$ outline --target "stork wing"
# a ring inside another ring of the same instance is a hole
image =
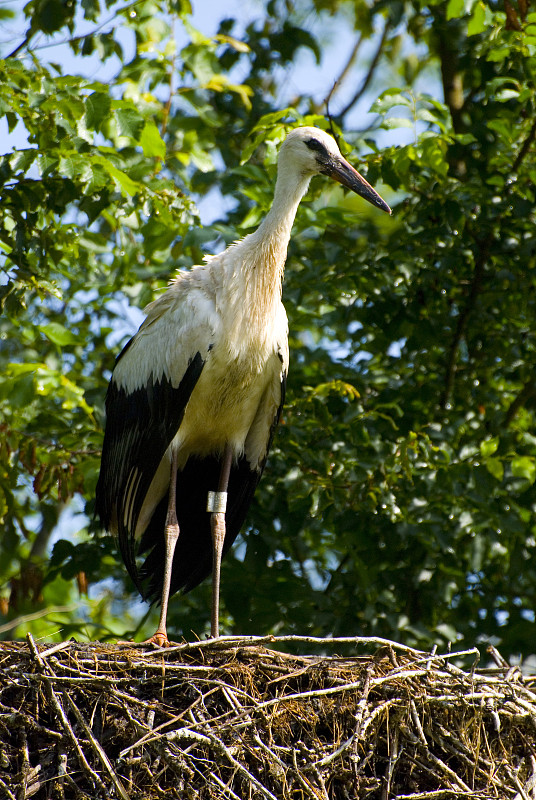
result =
[[[212,333],[208,325],[199,324],[200,313],[187,313],[177,296],[167,296],[169,292],[149,307],[149,316],[118,357],[106,397],[106,411],[107,417],[99,480],[96,489],[96,511],[104,527],[117,535],[126,566],[135,583],[140,586],[135,560],[134,540],[142,531],[136,531],[143,504],[149,491],[156,493],[155,506],[169,484],[169,471],[160,477],[160,486],[150,485],[159,479],[158,468],[181,423],[187,403],[202,371],[211,343]],[[187,321],[193,317],[198,321],[195,328],[189,327]]]

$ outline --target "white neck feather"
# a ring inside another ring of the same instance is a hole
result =
[[[302,174],[293,169],[279,169],[273,201],[271,209],[257,230],[243,239],[236,247],[236,251],[240,251],[240,259],[242,266],[242,275],[237,277],[243,281],[242,291],[249,308],[249,313],[254,314],[256,318],[261,318],[269,313],[281,298],[282,282],[290,235],[298,206],[308,187],[311,176]]]

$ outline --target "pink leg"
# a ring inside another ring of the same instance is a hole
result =
[[[211,518],[211,525],[213,548],[212,602],[211,627],[211,638],[219,638],[219,607],[220,575],[222,552],[226,531],[225,509],[227,497],[227,491],[232,460],[232,450],[228,444],[224,450],[217,493],[209,493],[209,506],[208,510],[212,511]]]
[[[169,495],[165,533],[165,543],[166,547],[165,554],[164,577],[161,600],[161,610],[159,624],[155,634],[146,642],[155,644],[160,647],[166,647],[170,645],[167,633],[167,615],[173,560],[176,544],[180,533],[176,510],[177,461],[177,452],[173,451],[172,457],[169,490]]]

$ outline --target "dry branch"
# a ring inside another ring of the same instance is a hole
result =
[[[220,640],[181,644],[165,650],[149,650],[140,646],[65,643],[48,647],[36,645],[29,636],[27,643],[0,644],[0,797],[18,800],[70,800],[180,798],[184,800],[255,800],[345,800],[352,798],[423,800],[470,797],[476,800],[536,798],[536,678],[526,677],[492,652],[495,667],[478,669],[478,650],[444,654],[424,653],[383,639],[315,639],[307,637],[224,637]],[[311,646],[324,653],[315,655],[292,655],[268,647]],[[366,647],[370,655],[356,655]]]

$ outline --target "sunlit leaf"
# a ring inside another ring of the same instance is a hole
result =
[[[58,322],[51,322],[47,324],[39,326],[39,330],[51,341],[59,346],[63,346],[75,344],[79,342],[80,338],[71,331]]]
[[[517,456],[512,461],[511,466],[514,477],[524,478],[532,484],[536,478],[536,460],[534,457],[526,456]]]
[[[165,143],[161,137],[157,127],[153,121],[146,121],[145,125],[141,133],[140,140],[140,144],[146,157],[156,157],[163,160],[165,158],[166,150]]]

